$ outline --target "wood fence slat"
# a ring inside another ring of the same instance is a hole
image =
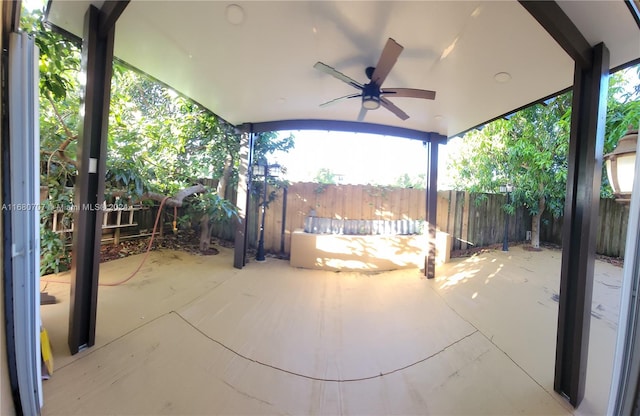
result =
[[[355,185],[322,185],[310,183],[291,183],[288,189],[286,223],[285,254],[290,252],[290,236],[293,231],[304,228],[305,219],[313,209],[318,217],[361,220],[426,219],[426,191],[422,189],[409,189]],[[501,243],[503,238],[505,213],[503,209],[505,195],[489,195],[476,205],[478,195],[455,191],[439,191],[438,196],[438,206],[437,225],[441,230],[449,232],[454,238],[454,250]],[[628,208],[611,200],[602,200],[601,205],[601,215],[597,249],[598,253],[623,257],[628,214]],[[272,202],[267,212],[265,222],[265,247],[269,252],[279,253],[282,233],[282,190],[278,190],[278,199]],[[524,240],[527,231],[531,231],[531,218],[524,207],[517,207],[515,215],[510,217],[509,236],[511,241]],[[541,229],[541,240],[561,245],[562,218],[555,219],[545,212]],[[254,205],[254,228],[259,228],[259,208]],[[257,242],[258,234],[256,229],[252,234]]]

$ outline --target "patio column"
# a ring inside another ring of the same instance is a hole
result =
[[[240,147],[240,162],[239,166],[236,205],[238,210],[238,217],[239,221],[236,225],[234,247],[234,267],[240,269],[246,265],[247,261],[248,232],[247,219],[247,213],[249,210],[249,173],[253,158],[255,136],[250,125],[244,125],[242,128]]]
[[[100,259],[100,246],[102,231],[101,211],[96,208],[104,202],[104,197],[107,145],[107,136],[115,27],[115,23],[128,3],[128,0],[106,2],[101,10],[93,6],[89,7],[85,15],[81,64],[82,72],[86,78],[81,106],[80,125],[78,140],[78,174],[74,201],[77,210],[74,215],[73,253],[71,268],[71,287],[68,344],[72,354],[94,345],[97,302],[98,279]]]
[[[438,149],[439,141],[433,139],[425,142],[428,154],[427,173],[426,206],[426,217],[428,232],[427,254],[425,258],[425,262],[424,275],[429,279],[435,278],[436,246],[436,237],[437,233],[436,229],[437,209],[437,182],[438,160]]]
[[[578,406],[584,396],[587,364],[596,242],[600,193],[609,65],[609,50],[601,43],[592,48],[592,57],[590,66],[583,67],[576,61],[574,80],[566,198],[564,213],[562,264],[561,271],[554,390],[566,396],[574,407]]]

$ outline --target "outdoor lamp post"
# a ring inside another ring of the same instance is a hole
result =
[[[637,145],[638,129],[633,130],[630,125],[627,132],[619,141],[614,151],[604,156],[605,164],[608,178],[617,202],[627,205],[630,201],[635,171],[635,166]]]
[[[505,222],[504,231],[503,244],[502,251],[509,251],[508,244],[508,236],[509,220],[509,216],[507,212],[505,212]],[[513,190],[513,186],[507,183],[506,185],[501,185],[499,191],[506,194],[506,204],[509,204],[509,198],[510,194]]]
[[[264,240],[264,227],[266,207],[266,202],[268,179],[270,177],[275,178],[279,176],[281,171],[281,167],[278,163],[270,165],[268,164],[257,164],[252,166],[252,175],[255,177],[264,177],[264,182],[263,191],[261,219],[260,233],[257,253],[256,257],[256,261],[265,261]]]

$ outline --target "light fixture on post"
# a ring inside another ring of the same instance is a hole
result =
[[[278,163],[270,165],[268,164],[256,164],[252,166],[252,176],[257,177],[264,177],[263,195],[261,207],[262,211],[261,216],[260,234],[259,239],[258,248],[255,260],[261,262],[266,260],[264,246],[264,224],[265,220],[268,178],[270,177],[277,178],[281,173],[281,167]]]
[[[627,205],[630,201],[633,185],[636,157],[638,131],[630,126],[625,135],[619,141],[614,151],[604,156],[605,164],[608,178],[617,202]]]
[[[508,240],[509,218],[509,214],[505,211],[505,222],[504,229],[503,244],[502,251],[509,251],[508,244]],[[510,194],[513,190],[513,186],[509,183],[500,186],[500,192],[506,194],[506,204],[510,204]]]

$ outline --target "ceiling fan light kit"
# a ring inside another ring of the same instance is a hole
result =
[[[380,93],[378,89],[375,84],[371,83],[365,85],[363,90],[362,97],[362,107],[368,110],[374,110],[380,107]]]
[[[317,62],[314,66],[314,68],[330,75],[339,80],[348,84],[362,92],[359,94],[353,94],[332,100],[326,103],[320,105],[324,106],[335,103],[349,98],[362,97],[361,111],[358,120],[361,121],[368,110],[374,110],[382,106],[393,113],[402,120],[410,118],[406,113],[389,101],[388,96],[403,97],[426,99],[435,99],[435,91],[407,88],[399,88],[381,89],[382,84],[395,64],[400,54],[404,48],[391,38],[389,38],[375,67],[369,67],[365,68],[365,73],[370,82],[363,85],[333,68],[321,62]]]

